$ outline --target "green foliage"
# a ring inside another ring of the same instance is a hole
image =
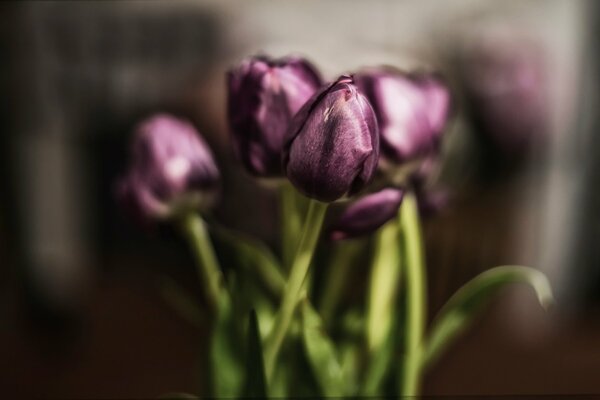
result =
[[[502,266],[490,269],[482,273],[463,286],[453,295],[442,309],[433,324],[425,349],[422,361],[424,367],[431,365],[449,344],[462,332],[468,327],[491,297],[508,284],[517,283],[527,283],[534,289],[540,303],[545,308],[554,301],[550,285],[545,275],[539,271],[532,268],[520,266]]]
[[[307,357],[315,378],[318,382],[324,396],[340,397],[344,395],[345,381],[342,369],[337,357],[335,346],[324,330],[323,323],[319,315],[309,304],[307,300],[301,302],[301,308],[303,327],[303,342]]]
[[[211,394],[215,397],[227,398],[228,397],[235,397],[239,395],[243,382],[244,370],[241,359],[242,349],[240,345],[239,331],[235,323],[235,315],[232,311],[231,304],[227,301],[222,301],[219,306],[218,312],[209,343],[209,369]]]
[[[384,395],[383,390],[383,386],[386,379],[390,375],[390,370],[393,366],[394,356],[397,354],[396,349],[396,343],[397,339],[394,334],[394,329],[391,329],[384,343],[373,352],[370,353],[363,384],[362,386],[361,395],[366,396],[379,396]]]
[[[395,309],[397,296],[400,286],[401,258],[399,242],[399,231],[397,221],[392,219],[377,232],[376,237],[371,270],[368,304],[367,325],[367,342],[369,354],[378,352],[390,334],[393,323],[398,313]]]
[[[540,272],[529,267],[505,266],[490,269],[467,283],[452,296],[433,323],[429,335],[425,336],[426,286],[425,268],[416,200],[408,197],[400,211],[400,217],[388,223],[377,233],[370,273],[366,303],[339,317],[335,315],[344,284],[361,246],[347,247],[340,253],[330,279],[332,293],[325,293],[321,306],[336,340],[332,340],[326,331],[324,320],[306,297],[306,281],[319,230],[309,223],[309,235],[303,238],[294,262],[302,264],[301,272],[292,272],[287,283],[281,264],[266,245],[260,242],[221,227],[211,227],[226,264],[226,285],[222,285],[221,269],[212,252],[212,243],[203,232],[189,236],[197,242],[197,262],[207,270],[199,270],[201,278],[211,283],[219,301],[211,310],[212,322],[203,321],[204,314],[194,306],[192,297],[184,293],[173,282],[165,281],[161,287],[165,298],[185,319],[198,326],[210,326],[209,344],[204,354],[206,358],[210,395],[219,398],[252,398],[304,396],[385,396],[400,382],[401,393],[415,395],[419,393],[420,376],[473,321],[493,295],[508,284],[527,283],[534,289],[541,304],[545,307],[553,301],[549,280]],[[269,359],[269,338],[277,324],[276,314],[280,317],[278,334]],[[193,395],[172,392],[162,398],[193,399]],[[286,290],[298,294],[282,302]],[[319,219],[319,227],[326,209],[320,204]],[[210,247],[209,257],[202,253]]]
[[[256,312],[253,309],[250,314],[247,331],[245,380],[243,394],[243,398],[265,398],[267,394],[266,387],[266,383],[264,367],[262,345]]]

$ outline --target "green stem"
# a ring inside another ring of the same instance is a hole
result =
[[[382,344],[386,339],[392,326],[392,316],[400,281],[400,271],[401,267],[400,252],[398,248],[398,224],[397,220],[392,220],[382,227],[376,234],[370,278],[369,289],[367,320],[367,341],[369,353],[373,354]]]
[[[400,222],[403,234],[404,250],[406,258],[406,298],[405,351],[400,379],[401,387],[401,396],[418,396],[420,388],[421,374],[421,358],[426,318],[426,274],[422,243],[422,237],[416,198],[412,193],[406,193],[400,212]]]
[[[301,297],[303,286],[308,275],[310,264],[316,245],[327,208],[327,204],[321,203],[311,199],[308,210],[302,234],[291,269],[280,307],[276,315],[271,331],[266,339],[264,351],[265,353],[265,368],[268,382],[271,379],[278,353],[285,338],[296,307]]]
[[[297,244],[297,238],[302,227],[301,214],[298,202],[298,197],[295,189],[289,182],[285,181],[280,185],[281,214],[282,238],[282,257],[284,270],[289,272],[295,253]]]
[[[195,257],[198,276],[208,301],[213,310],[217,310],[224,292],[224,282],[220,267],[207,231],[205,222],[197,213],[189,213],[181,218],[180,223],[182,230],[189,242]]]
[[[400,233],[400,228],[398,219],[393,219],[378,230],[374,238],[367,303],[367,323],[366,327],[367,359],[361,392],[361,396],[374,396],[381,395],[383,384],[390,366],[393,361],[393,353],[397,342],[391,333],[397,328],[395,315],[399,314],[396,307],[401,280],[402,264],[402,253],[399,245]]]

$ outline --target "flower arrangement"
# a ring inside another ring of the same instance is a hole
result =
[[[177,225],[188,241],[196,258],[198,274],[208,306],[210,339],[206,351],[206,395],[217,397],[284,397],[304,393],[315,396],[419,395],[422,375],[466,327],[498,289],[509,283],[524,282],[530,284],[544,307],[553,300],[546,276],[534,269],[520,266],[502,266],[489,269],[461,287],[426,328],[427,279],[419,215],[435,204],[424,184],[441,155],[441,143],[452,112],[450,88],[440,75],[424,72],[407,73],[390,68],[369,68],[325,84],[316,67],[298,56],[275,59],[259,55],[244,60],[227,74],[228,117],[235,154],[249,173],[278,187],[281,200],[281,249],[279,258],[264,244],[208,223],[206,217],[220,189],[219,171],[206,143],[189,122],[167,114],[155,115],[140,123],[133,138],[130,169],[119,184],[120,199],[141,223],[160,221]],[[348,315],[337,315],[351,260],[366,250],[350,238],[372,236],[365,308]],[[321,299],[312,298],[314,253],[319,240],[339,242],[330,258]],[[244,273],[225,275],[210,235],[229,241]],[[330,203],[342,203],[344,210],[328,227],[323,224]],[[240,280],[247,280],[251,290],[240,290]]]

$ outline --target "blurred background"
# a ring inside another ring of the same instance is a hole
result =
[[[425,219],[431,315],[467,280],[490,266],[525,263],[548,273],[557,294],[557,306],[545,314],[526,286],[503,290],[489,309],[425,377],[425,395],[600,394],[600,212],[600,158],[595,157],[600,144],[598,108],[600,5],[594,1],[574,0],[322,1],[200,1],[190,2],[0,2],[0,344],[0,389],[6,397],[150,398],[171,391],[197,392],[197,357],[204,339],[203,330],[176,314],[162,298],[159,283],[169,278],[197,294],[192,262],[186,246],[169,227],[138,228],[115,203],[114,183],[126,168],[131,129],[144,115],[165,110],[191,119],[213,148],[223,175],[223,192],[213,217],[223,224],[260,237],[275,248],[278,240],[274,191],[253,181],[232,156],[225,117],[225,71],[246,56],[262,52],[278,56],[300,53],[314,62],[328,79],[364,66],[389,65],[408,70],[431,69],[443,72],[454,92],[454,116],[444,143],[444,159],[437,183],[447,189],[451,200],[443,210]]]

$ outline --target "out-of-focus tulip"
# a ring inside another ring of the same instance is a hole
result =
[[[407,74],[395,70],[382,68],[366,69],[355,76],[356,84],[359,88],[368,98],[375,112],[380,127],[382,155],[398,164],[428,156],[438,150],[441,136],[448,118],[450,106],[450,94],[445,82],[436,75],[423,73],[413,74]]]
[[[138,125],[134,135],[131,151],[132,158],[129,171],[118,187],[119,196],[142,220],[163,219],[187,210],[203,208],[211,203],[218,189],[220,179],[219,172],[209,148],[191,123],[166,114],[160,114],[151,117]]]
[[[420,215],[425,218],[438,214],[448,207],[452,200],[452,195],[451,191],[443,187],[439,188],[432,188],[419,191],[417,188],[416,193]]]
[[[283,161],[285,173],[296,188],[307,196],[325,202],[331,202],[344,196],[356,193],[370,181],[376,168],[379,156],[379,137],[377,123],[373,110],[367,99],[359,91],[350,76],[341,76],[338,80],[313,96],[294,117],[286,138]]]
[[[304,104],[320,87],[322,83],[319,73],[309,62],[301,58],[291,57],[276,59],[261,56],[245,59],[239,66],[228,73],[228,117],[236,155],[250,172],[257,176],[282,176],[281,160],[284,137],[292,118]]]
[[[542,48],[526,38],[509,32],[497,33],[482,34],[464,49],[460,56],[460,70],[464,73],[462,77],[478,134],[503,155],[518,156],[525,154],[547,136],[549,116],[549,96],[545,62]]]
[[[387,188],[378,192],[362,197],[348,207],[342,214],[332,228],[331,233],[331,239],[336,240],[351,238],[371,233],[396,216],[404,195],[404,190],[392,188]]]

